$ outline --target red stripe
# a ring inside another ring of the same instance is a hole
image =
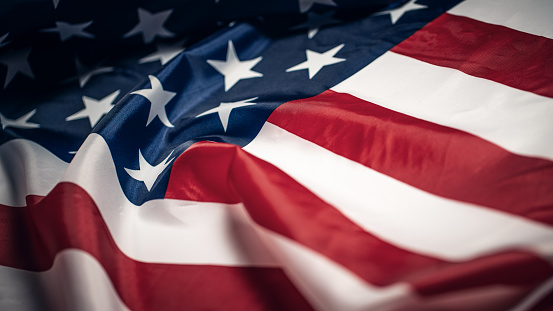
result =
[[[274,166],[253,156],[234,145],[215,143],[197,143],[176,159],[173,165],[166,195],[167,198],[201,201],[212,200],[214,196],[201,197],[199,193],[209,193],[210,188],[224,194],[215,200],[219,202],[243,202],[249,214],[255,222],[271,230],[307,246],[341,264],[373,284],[387,285],[407,277],[414,271],[441,264],[439,260],[411,253],[386,243],[366,232],[325,202]],[[212,164],[216,162],[229,164],[225,168]],[[210,177],[196,180],[192,179],[199,174]]]
[[[552,311],[553,309],[553,293],[551,293],[548,295],[529,311]]]
[[[525,285],[529,288],[533,288],[547,279],[547,275],[553,275],[553,268],[550,264],[538,260],[533,256],[529,254],[521,252],[510,252],[499,255],[485,256],[478,259],[467,262],[461,264],[436,267],[434,273],[427,275],[424,279],[420,278],[412,282],[413,286],[417,288],[417,292],[423,295],[438,295],[450,292],[459,292],[473,288],[484,287],[490,284],[499,284],[517,287]]]
[[[486,286],[482,287],[477,287],[461,291],[442,294],[438,296],[424,297],[418,297],[417,301],[411,305],[409,305],[403,310],[416,311],[468,311],[495,311],[518,310],[514,308],[533,291],[533,287],[528,287],[514,286],[509,287],[503,286]]]
[[[51,267],[56,254],[65,248],[77,248],[88,252],[98,260],[105,270],[122,300],[131,310],[312,310],[308,304],[279,268],[229,267],[202,265],[186,265],[145,263],[130,259],[117,248],[95,204],[85,191],[73,184],[65,183],[59,185],[37,204],[26,208],[0,207],[0,265],[29,270],[42,271]]]
[[[480,138],[461,131],[411,117],[359,99],[348,94],[327,91],[317,96],[283,104],[273,112],[268,121],[290,132],[349,159],[360,163],[377,171],[418,188],[444,197],[485,206],[548,224],[553,224],[553,161],[516,155]]]
[[[391,51],[421,60],[435,65],[457,69],[471,75],[495,81],[515,88],[532,92],[544,96],[553,97],[553,40],[547,38],[518,31],[502,26],[489,24],[465,17],[448,14],[444,14],[395,47]]]
[[[234,160],[234,150],[231,146],[224,144],[219,144],[215,145],[209,143],[201,142],[193,145],[176,159],[171,170],[170,178],[168,183],[165,198],[176,199],[204,202],[213,202],[233,204],[241,202],[233,188],[229,183],[229,170]]]
[[[459,281],[462,286],[500,283],[510,285],[525,286],[529,283],[541,281],[549,275],[553,275],[553,267],[544,261],[530,254],[514,251],[496,254],[461,263],[451,263],[412,253],[389,244],[366,232],[276,167],[249,154],[236,146],[216,143],[197,143],[176,159],[173,166],[169,182],[167,196],[171,198],[201,200],[199,193],[225,184],[227,189],[218,189],[224,196],[219,198],[223,203],[225,198],[242,201],[253,220],[262,226],[296,241],[341,264],[372,284],[381,286],[403,281],[413,283],[422,295],[441,294],[432,286],[443,286],[447,290],[458,290],[451,286]],[[476,275],[477,267],[494,267],[492,272],[481,269],[480,278],[470,278],[466,275]],[[200,183],[191,180],[189,176],[193,176],[201,172],[211,178],[203,178]],[[211,162],[229,163],[230,167],[212,167]],[[189,191],[182,191],[185,183],[195,190],[192,198]],[[511,273],[511,269],[528,273],[523,279],[516,274]],[[457,275],[449,271],[458,271]]]

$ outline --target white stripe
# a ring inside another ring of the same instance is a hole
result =
[[[260,226],[256,226],[266,244],[278,259],[282,268],[298,289],[318,311],[347,310],[353,311],[360,310],[387,311],[412,310],[456,310],[460,304],[467,310],[476,310],[486,306],[491,309],[495,309],[504,303],[515,303],[513,299],[526,289],[515,286],[498,285],[488,286],[483,286],[477,289],[460,290],[442,294],[423,297],[416,294],[414,289],[407,283],[397,283],[382,287],[371,285],[340,265],[296,242],[264,228]]]
[[[166,199],[149,201],[141,206],[137,206],[128,201],[120,186],[108,145],[100,135],[91,134],[78,151],[62,180],[75,183],[87,191],[97,205],[117,245],[123,253],[136,260],[146,262],[195,264],[210,264],[234,266],[250,265],[265,266],[276,266],[274,259],[269,254],[246,218],[245,211],[241,204],[232,205],[213,203],[206,203]]]
[[[553,38],[553,1],[549,0],[466,0],[457,5],[447,13],[464,16],[482,21],[487,23],[501,25],[521,31],[549,38]]]
[[[462,130],[484,138],[512,152],[530,156],[535,156],[553,159],[553,143],[548,143],[553,135],[553,99],[516,89],[488,80],[471,76],[457,70],[432,65],[412,58],[391,52],[387,52],[360,71],[333,88],[337,92],[348,93],[362,99],[393,110],[435,123]]]
[[[16,139],[7,142],[0,146],[0,204],[11,206],[26,206],[25,196],[30,195],[38,195],[43,196],[49,193],[60,179],[69,164],[60,159],[38,144],[28,140],[22,139]]]
[[[367,283],[348,270],[323,256],[287,238],[258,226],[265,242],[279,259],[284,270],[296,286],[315,308],[322,311],[345,310],[353,311],[362,310],[373,310],[377,311],[398,310],[400,306],[413,303],[415,298],[408,284],[400,283],[386,287],[377,287]]]
[[[463,261],[497,251],[512,248],[522,248],[537,252],[546,257],[553,255],[553,228],[515,216],[484,208],[439,197],[405,184],[348,159],[335,154],[319,146],[290,133],[270,123],[266,123],[256,138],[244,148],[248,152],[278,167],[327,202],[331,204],[367,231],[390,243],[411,251],[451,261]]]
[[[120,299],[105,271],[95,258],[83,251],[72,249],[58,253],[51,268],[43,272],[33,272],[2,266],[0,268],[0,310],[16,310],[20,311],[43,310],[81,310],[86,311],[99,310],[129,310]]]

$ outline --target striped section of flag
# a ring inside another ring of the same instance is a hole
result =
[[[347,79],[317,96],[287,102],[274,109],[253,140],[242,147],[224,142],[196,141],[172,161],[165,196],[136,206],[121,187],[112,149],[101,134],[91,133],[69,164],[41,146],[23,138],[0,145],[1,163],[19,163],[0,166],[0,178],[6,185],[0,188],[0,288],[10,287],[11,300],[0,301],[0,308],[37,310],[47,303],[56,309],[125,310],[546,310],[553,305],[553,147],[553,44],[552,5],[543,1],[467,0],[445,13]],[[30,287],[37,300],[23,300]]]

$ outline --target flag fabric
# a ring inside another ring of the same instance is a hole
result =
[[[0,123],[0,310],[17,310],[553,310],[553,2],[549,0],[412,0],[406,1],[300,0],[272,2],[242,0],[188,1],[120,1],[10,0],[0,5]]]

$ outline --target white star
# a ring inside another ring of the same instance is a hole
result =
[[[105,73],[114,71],[113,67],[86,67],[76,58],[75,59],[76,68],[77,70],[79,83],[81,88],[88,82],[90,78],[96,75],[103,73]]]
[[[297,71],[297,70],[308,69],[309,79],[310,79],[314,76],[325,66],[338,63],[346,60],[345,59],[333,57],[344,47],[344,43],[323,53],[319,53],[308,49],[306,51],[307,60],[304,62],[290,68],[286,70],[286,72]]]
[[[151,105],[149,113],[148,120],[146,126],[148,126],[153,119],[158,116],[160,120],[165,126],[170,127],[175,127],[169,120],[166,114],[165,106],[176,94],[175,92],[165,91],[162,86],[161,82],[153,75],[148,75],[151,85],[152,89],[144,89],[132,92],[131,94],[138,94],[143,96],[150,101]]]
[[[6,64],[7,68],[6,79],[5,78],[4,88],[10,83],[17,73],[21,73],[26,75],[34,79],[34,75],[31,69],[27,60],[31,51],[31,48],[24,48],[17,50],[10,50],[0,56],[0,63]]]
[[[0,114],[0,120],[2,127],[2,129],[9,127],[27,129],[40,128],[39,124],[28,122],[28,121],[36,112],[36,108],[28,113],[14,120],[15,119],[9,119]]]
[[[4,42],[4,40],[8,37],[9,33],[9,32],[0,37],[0,47],[2,47],[8,44],[10,42]]]
[[[169,45],[167,44],[161,43],[157,45],[157,51],[147,56],[140,59],[138,63],[143,63],[155,61],[159,60],[163,66],[185,49],[181,46],[185,41],[180,41],[173,45]]]
[[[304,13],[310,9],[313,5],[315,3],[317,3],[325,5],[336,6],[336,3],[332,0],[298,0],[299,2],[299,7],[300,13]]]
[[[84,29],[91,25],[93,21],[86,22],[77,24],[72,24],[64,22],[56,22],[56,27],[42,30],[44,32],[58,32],[60,36],[61,41],[63,42],[69,39],[74,36],[89,38],[94,38],[94,35],[85,31]]]
[[[144,182],[145,186],[149,192],[159,176],[170,163],[173,159],[169,160],[173,152],[164,160],[155,166],[153,166],[146,161],[139,148],[139,170],[133,170],[125,167],[126,172],[135,180]]]
[[[311,39],[318,33],[319,29],[318,26],[317,28],[313,28],[308,30],[308,38]]]
[[[227,91],[239,81],[239,80],[263,76],[263,74],[251,70],[254,66],[262,60],[261,56],[251,60],[240,61],[236,53],[235,49],[231,40],[229,40],[226,58],[226,61],[214,60],[207,60],[207,62],[224,76],[225,87],[225,91]]]
[[[217,107],[211,109],[200,114],[195,117],[197,118],[209,114],[214,113],[218,113],[221,122],[223,126],[225,132],[226,132],[228,124],[230,114],[232,109],[257,104],[255,103],[249,102],[256,99],[259,97],[254,97],[256,98],[252,98],[235,102],[227,103],[223,102]]]
[[[102,117],[109,112],[114,105],[113,103],[115,99],[119,94],[121,90],[118,90],[99,100],[85,96],[82,96],[82,98],[85,108],[66,118],[66,121],[70,121],[83,118],[88,117],[91,127],[94,128],[95,126]]]
[[[142,33],[142,36],[145,43],[149,43],[153,41],[156,36],[167,38],[169,37],[173,37],[175,34],[165,29],[163,25],[173,11],[173,9],[163,11],[153,14],[146,10],[141,8],[138,8],[139,23],[122,37],[126,38],[139,33]]]
[[[379,15],[386,14],[390,13],[392,24],[395,24],[406,12],[416,10],[428,8],[429,7],[425,5],[415,4],[415,0],[410,0],[409,2],[397,8],[380,12],[375,15]]]
[[[328,12],[323,14],[319,14],[310,12],[307,15],[307,21],[300,24],[291,28],[292,29],[297,29],[308,28],[308,38],[311,39],[318,33],[320,27],[340,22],[332,18],[333,12]]]

